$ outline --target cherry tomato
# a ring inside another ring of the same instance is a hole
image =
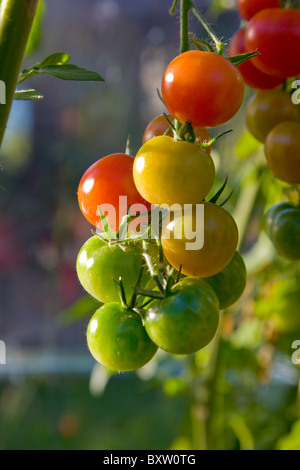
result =
[[[296,9],[274,8],[268,8],[260,11],[251,19],[246,28],[245,39],[247,51],[258,50],[261,54],[253,58],[253,63],[263,72],[283,78],[294,77],[300,73],[300,11]]]
[[[174,354],[190,354],[194,353],[211,342],[215,335],[219,324],[219,305],[217,297],[214,291],[208,284],[201,280],[196,278],[184,278],[173,286],[171,295],[162,300],[154,300],[151,304],[145,315],[144,322],[147,333],[154,343],[158,345],[162,350]]]
[[[150,203],[155,205],[192,204],[200,203],[210,190],[213,184],[215,175],[215,168],[213,160],[209,153],[194,144],[184,141],[177,141],[167,136],[159,136],[149,140],[140,148],[135,157],[133,169],[133,176],[135,184],[142,197]]]
[[[262,220],[262,227],[265,231],[268,236],[270,237],[272,230],[272,228],[273,222],[278,213],[279,213],[286,209],[294,209],[295,206],[288,202],[281,202],[274,205],[270,208],[268,210],[265,214]]]
[[[127,300],[130,300],[133,293],[132,287],[136,284],[141,267],[144,261],[141,247],[138,243],[132,244],[124,243],[120,245],[111,245],[103,241],[97,236],[92,236],[82,246],[77,257],[76,266],[78,278],[84,289],[91,295],[100,301],[106,303],[120,301],[120,290],[117,282],[121,276],[124,287]],[[147,270],[144,270],[141,285],[145,287],[150,278]]]
[[[143,144],[147,141],[154,137],[164,135],[169,128],[169,124],[164,114],[155,117],[152,121],[150,121],[145,130],[143,136],[142,142]],[[208,130],[206,128],[196,127],[195,126],[194,130],[196,138],[196,144],[205,143],[210,141],[211,137]],[[167,114],[169,121],[173,122],[174,118],[169,114]],[[206,151],[210,153],[211,151],[211,146],[205,148]],[[172,130],[169,135],[171,137],[175,137]]]
[[[247,281],[247,270],[242,257],[237,250],[227,266],[221,271],[213,276],[205,278],[205,281],[213,288],[217,295],[221,309],[227,308],[233,305],[242,295],[245,289]]]
[[[171,214],[171,221],[167,218],[163,221],[161,239],[164,254],[169,263],[177,270],[181,268],[181,272],[186,275],[204,278],[212,276],[220,272],[228,265],[235,253],[238,241],[238,229],[235,221],[231,214],[223,208],[212,203],[203,202],[204,214],[204,221],[194,207],[192,211],[186,211],[182,214]]]
[[[279,255],[290,260],[296,260],[300,259],[300,208],[292,206],[290,207],[276,205],[276,207],[269,210],[265,216],[266,224],[267,228],[266,232]]]
[[[173,59],[167,67],[163,75],[161,87],[163,101],[171,114],[182,123],[189,121],[193,126],[206,127],[217,127],[230,120],[238,111],[243,101],[245,85],[241,73],[228,59],[216,53],[194,50],[182,53]]]
[[[283,79],[265,73],[258,69],[254,64],[252,59],[248,59],[248,60],[239,65],[238,68],[242,75],[246,84],[250,87],[254,89],[272,89],[277,87],[283,83]],[[243,54],[251,51],[247,51],[245,41],[245,28],[240,28],[233,36],[230,42],[228,50],[228,55],[233,56]]]
[[[113,370],[120,371],[129,371],[138,369],[150,361],[156,353],[158,348],[149,338],[143,324],[140,314],[133,310],[124,308],[120,303],[108,303],[99,308],[92,317],[88,325],[87,332],[87,341],[89,350],[95,359],[101,364]]]
[[[126,215],[129,207],[134,204],[140,204],[143,212],[150,210],[150,206],[141,196],[138,192],[134,184],[132,173],[134,158],[126,154],[119,153],[109,155],[97,161],[88,168],[83,175],[80,181],[78,191],[78,200],[81,211],[87,220],[94,226],[100,229],[103,229],[98,207],[109,203],[111,207],[109,211],[103,210],[110,226],[113,231],[117,231],[119,227],[122,217]]]
[[[279,179],[290,184],[300,184],[300,123],[296,122],[282,122],[273,128],[268,135],[265,142],[264,150],[268,166],[272,173]]]
[[[300,122],[300,117],[297,110],[297,106],[292,103],[291,96],[283,90],[277,89],[272,90],[259,90],[249,100],[246,107],[246,123],[249,130],[256,139],[264,143],[267,136],[272,129],[278,124],[284,121],[289,121]]]
[[[238,9],[240,16],[244,19],[248,21],[257,13],[262,10],[268,8],[279,8],[281,7],[280,2],[279,0],[238,0]]]

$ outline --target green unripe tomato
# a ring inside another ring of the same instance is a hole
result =
[[[204,281],[197,278],[188,277],[181,280],[173,286],[171,294],[162,300],[156,300],[151,303],[149,308],[145,314],[144,322],[147,333],[154,343],[158,345],[161,349],[169,353],[181,355],[192,354],[207,345],[215,336],[219,323],[219,304],[218,299],[213,289]]]
[[[219,300],[220,309],[224,309],[229,307],[236,303],[243,293],[245,289],[247,280],[247,270],[242,256],[236,251],[233,257],[227,266],[220,272],[210,277],[205,278],[205,280],[215,291]]]
[[[264,219],[265,231],[272,242],[278,254],[283,257],[290,260],[300,260],[300,208],[287,203],[282,203],[272,207],[265,215]]]
[[[158,348],[150,339],[144,327],[140,314],[133,310],[124,308],[120,303],[113,302],[104,305],[97,310],[90,320],[87,330],[87,339],[88,347],[93,357],[101,364],[113,370],[120,371],[130,371],[138,369],[150,361],[156,353]]]
[[[80,250],[77,259],[76,266],[78,278],[81,284],[86,291],[95,298],[104,303],[115,302],[120,302],[120,290],[117,282],[121,276],[124,287],[126,296],[129,301],[133,292],[132,287],[136,284],[141,267],[144,262],[141,245],[137,244],[130,244],[110,245],[101,240],[98,236],[91,236],[84,244]],[[149,272],[145,269],[142,278],[141,287],[145,287],[150,279]]]

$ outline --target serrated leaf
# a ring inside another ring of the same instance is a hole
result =
[[[14,99],[19,100],[29,100],[38,101],[44,98],[44,95],[40,94],[40,93],[33,89],[30,89],[26,90],[16,90],[14,95]]]
[[[230,57],[227,57],[227,58],[231,63],[237,67],[244,62],[257,56],[261,54],[257,51],[254,51],[254,52],[242,54]]]

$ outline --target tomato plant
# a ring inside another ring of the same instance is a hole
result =
[[[141,367],[151,360],[157,351],[157,347],[149,338],[144,327],[140,314],[133,310],[125,308],[119,303],[113,302],[104,305],[98,309],[90,319],[87,330],[87,341],[89,349],[94,358],[101,364],[113,370],[120,371],[129,371],[137,369]]]
[[[173,59],[165,69],[162,79],[161,89],[164,102],[170,113],[181,123],[188,121],[194,126],[209,127],[217,127],[229,121],[238,111],[243,101],[245,84],[240,71],[226,58],[216,53],[194,50],[182,53]]]
[[[213,289],[202,280],[195,278],[185,278],[173,286],[172,290],[168,296],[161,300],[154,300],[146,312],[144,321],[146,330],[152,341],[165,351],[174,354],[191,354],[202,348],[211,342],[215,335],[219,324],[219,305],[217,297]]]
[[[209,153],[202,149],[198,146],[186,141],[179,141],[167,136],[158,136],[146,142],[138,151],[135,157],[133,169],[133,176],[135,185],[141,196],[150,203],[155,205],[192,204],[200,203],[210,190],[213,184],[215,175],[215,168],[213,160]]]
[[[280,1],[278,0],[238,0],[238,10],[242,18],[248,21],[257,13],[262,10],[268,8],[280,8],[281,6]]]
[[[178,215],[174,212],[171,222],[167,217],[163,223],[161,240],[164,253],[169,263],[178,271],[181,267],[181,272],[187,276],[208,277],[215,275],[224,269],[228,264],[234,255],[237,247],[238,239],[238,229],[235,221],[231,214],[223,208],[213,203],[207,202],[203,202],[204,216],[203,222],[195,210],[187,211],[183,214]],[[202,232],[203,238],[203,246],[197,238]],[[193,242],[200,245],[194,248]]]
[[[300,11],[296,9],[284,8],[268,8],[260,11],[252,18],[246,28],[245,39],[247,51],[258,50],[261,54],[253,58],[253,62],[262,72],[277,76],[283,79],[296,76],[300,73]]]
[[[110,226],[113,231],[117,231],[123,216],[127,214],[129,206],[136,204],[141,204],[142,211],[146,209],[150,210],[150,205],[143,199],[137,190],[134,183],[132,173],[134,159],[132,156],[122,153],[118,153],[109,155],[98,160],[87,169],[81,178],[78,189],[78,202],[82,213],[89,222],[97,228],[103,229],[98,206],[110,205],[109,210],[104,211]]]
[[[242,75],[246,84],[250,87],[254,89],[272,89],[277,87],[283,83],[283,79],[263,72],[254,65],[253,59],[248,59],[248,60],[240,64],[238,68]],[[247,50],[245,42],[245,32],[246,30],[244,26],[236,32],[231,39],[228,50],[228,55],[231,56],[247,53]]]
[[[116,302],[120,301],[120,290],[117,281],[122,278],[124,288],[126,296],[129,300],[133,293],[132,287],[135,285],[138,279],[140,270],[143,264],[143,258],[141,245],[137,243],[114,244],[107,243],[96,235],[91,237],[84,243],[79,252],[77,257],[76,266],[78,278],[84,289],[91,295],[102,302]],[[142,279],[141,286],[145,286],[151,278],[146,270]]]
[[[269,168],[276,177],[281,180],[290,184],[300,184],[300,122],[281,122],[271,130],[266,139],[264,149],[267,162]]]
[[[259,90],[250,98],[246,106],[246,120],[247,126],[252,135],[261,142],[265,142],[267,136],[272,129],[278,124],[284,121],[300,122],[300,116],[295,105],[292,102],[290,95],[282,89],[275,89],[273,90]]]

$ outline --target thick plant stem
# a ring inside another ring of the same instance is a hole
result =
[[[188,32],[189,24],[189,16],[190,4],[190,0],[181,0],[180,7],[180,53],[184,53],[190,49],[189,40],[189,30]]]
[[[0,148],[2,143],[13,99],[23,58],[31,29],[37,6],[39,0],[2,0],[0,12],[0,80],[4,82],[6,90],[6,100],[5,104],[0,104]]]

